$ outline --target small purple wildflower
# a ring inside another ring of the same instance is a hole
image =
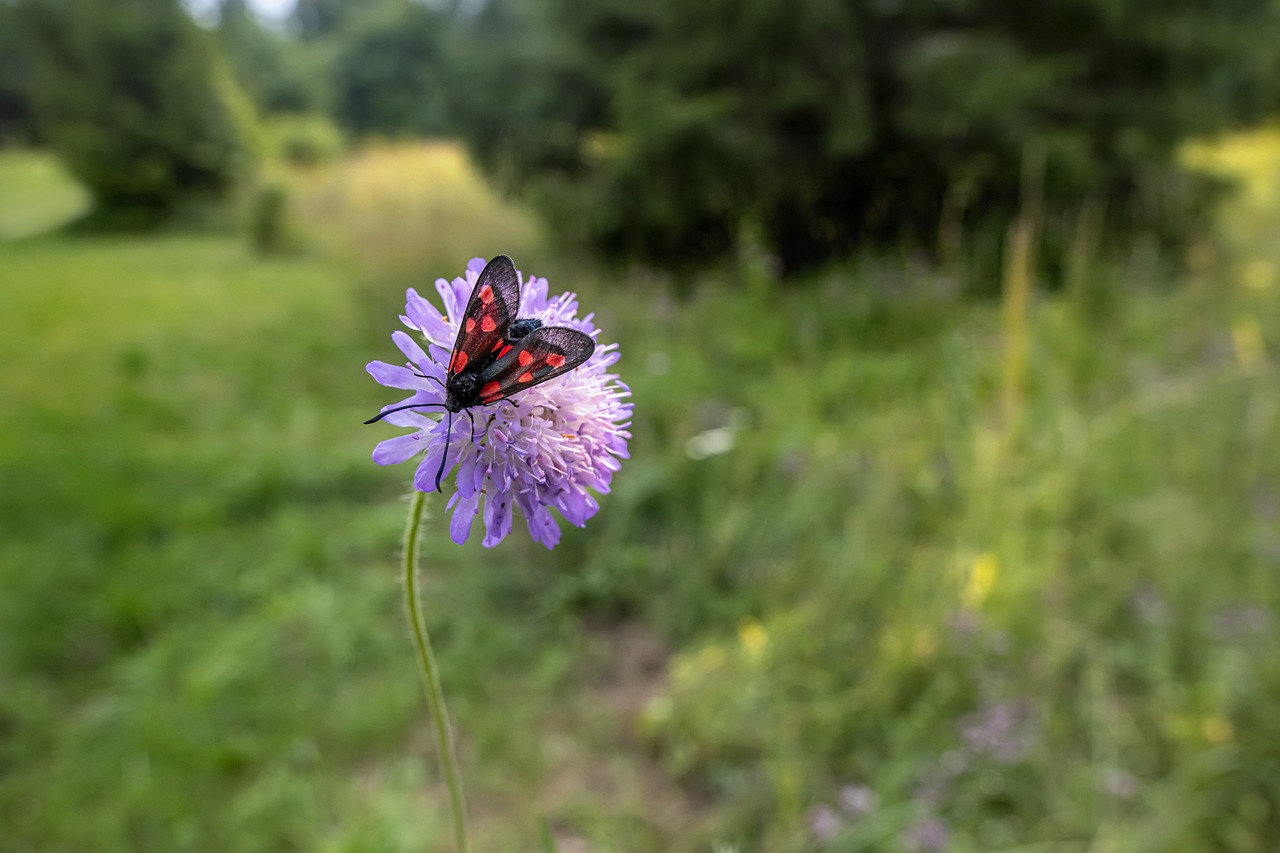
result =
[[[912,827],[907,833],[904,842],[904,848],[913,853],[940,853],[947,848],[950,838],[950,831],[946,822],[936,816],[926,818]]]
[[[494,547],[511,531],[513,505],[524,515],[531,537],[551,549],[559,542],[560,529],[550,510],[557,509],[564,519],[580,528],[600,507],[590,492],[608,493],[612,475],[628,455],[630,390],[607,370],[619,359],[618,345],[598,344],[586,363],[560,377],[518,393],[515,398],[468,410],[473,418],[455,416],[445,472],[456,471],[457,490],[446,505],[453,510],[449,533],[459,546],[468,539],[475,517],[484,511],[484,547]],[[402,323],[425,338],[426,348],[404,331],[393,332],[393,340],[407,359],[407,366],[372,361],[366,369],[382,385],[414,392],[396,405],[443,403],[447,367],[466,303],[486,261],[477,257],[468,264],[466,276],[434,283],[446,310],[444,315],[413,289],[408,289]],[[416,431],[380,442],[373,452],[373,461],[386,466],[422,455],[413,482],[420,491],[433,491],[442,453],[446,453],[446,420],[407,410],[386,415],[387,422]],[[549,298],[546,278],[522,278],[519,316],[540,319],[544,325],[573,327],[597,339],[599,333],[590,314],[579,319],[576,295],[568,293]]]
[[[961,749],[949,750],[929,769],[916,792],[916,797],[921,803],[930,808],[938,808],[950,792],[953,784],[969,767],[969,759]]]
[[[1131,596],[1130,604],[1137,617],[1148,624],[1161,625],[1169,622],[1170,610],[1168,601],[1157,587],[1148,583],[1142,583]]]
[[[959,720],[960,737],[971,755],[986,756],[1001,764],[1015,764],[1025,759],[1039,742],[1039,722],[1036,710],[1029,702],[1021,700],[1008,700],[991,704]]]
[[[1261,604],[1250,602],[1235,602],[1217,611],[1213,617],[1213,635],[1221,642],[1237,642],[1263,636],[1269,633],[1274,621],[1274,616],[1268,608]]]
[[[1139,782],[1133,774],[1121,768],[1112,767],[1105,770],[1101,778],[1100,787],[1102,791],[1118,799],[1125,800],[1132,800],[1139,792]]]
[[[879,803],[879,798],[872,789],[864,785],[848,784],[841,788],[839,796],[839,803],[842,810],[852,818],[859,818],[875,810]]]
[[[822,842],[830,841],[836,837],[842,828],[842,821],[840,817],[832,807],[826,804],[821,804],[812,808],[809,815],[810,830],[815,840]]]

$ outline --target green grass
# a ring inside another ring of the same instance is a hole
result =
[[[1136,287],[1124,267],[1100,266],[1087,293],[1039,298],[1028,321],[1028,381],[1014,420],[1002,413],[999,306],[938,297],[927,271],[867,262],[788,289],[737,273],[709,277],[687,298],[659,280],[606,280],[563,261],[543,269],[555,287],[575,289],[625,351],[619,369],[636,394],[633,452],[596,519],[548,553],[518,532],[493,551],[451,545],[438,518],[424,537],[425,603],[460,741],[477,850],[539,850],[542,821],[564,849],[705,851],[720,841],[743,851],[898,850],[921,819],[946,821],[954,850],[1263,850],[1280,829],[1280,660],[1272,654],[1280,596],[1280,384],[1270,360],[1280,339],[1280,294],[1255,271],[1274,248],[1246,241],[1175,286]],[[400,602],[396,556],[410,469],[377,469],[367,454],[392,428],[359,423],[389,397],[362,372],[365,361],[394,356],[378,273],[301,254],[262,260],[232,236],[36,237],[0,247],[0,692],[0,836],[7,851],[448,850],[447,812]],[[826,844],[809,834],[809,812],[855,782],[875,789],[879,806]],[[458,256],[457,269],[423,269],[423,279],[456,273],[476,248],[432,245],[422,251]],[[979,728],[1004,749],[983,748]]]

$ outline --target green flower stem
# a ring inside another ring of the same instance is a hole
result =
[[[413,489],[404,537],[404,586],[409,619],[417,650],[421,672],[438,743],[441,765],[450,794],[456,853],[468,853],[469,848],[466,825],[465,804],[458,764],[450,733],[443,693],[419,598],[417,583],[418,546],[425,496],[423,492]]]

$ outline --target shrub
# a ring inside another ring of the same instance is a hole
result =
[[[249,203],[249,228],[251,243],[259,254],[276,254],[286,248],[289,236],[289,192],[285,184],[278,180],[268,180],[255,189]]]
[[[536,200],[560,235],[621,259],[635,258],[664,265],[707,260],[731,251],[740,233],[760,233],[790,268],[823,260],[869,242],[934,248],[942,221],[999,235],[1021,201],[1023,162],[1042,162],[1043,207],[1048,216],[1105,201],[1110,225],[1167,226],[1194,209],[1199,197],[1172,180],[1176,147],[1189,136],[1212,133],[1257,114],[1278,29],[1276,7],[1265,0],[1235,0],[1229,10],[1188,0],[1152,5],[1066,0],[1028,5],[972,0],[869,4],[770,0],[662,0],[651,4],[542,0],[539,15],[510,3],[490,3],[477,23],[472,55],[499,58],[475,64],[477,96],[462,107],[468,142],[488,170]]]
[[[305,167],[314,167],[333,160],[343,152],[344,140],[341,132],[327,117],[316,115],[291,115],[276,117],[268,120],[265,126],[272,156],[292,166]]]
[[[204,35],[172,0],[42,0],[25,9],[38,69],[35,91],[37,114],[44,134],[71,171],[94,193],[101,212],[169,209],[185,197],[221,197],[252,162],[252,109],[225,69],[217,63]]]

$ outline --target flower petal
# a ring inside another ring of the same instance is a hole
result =
[[[419,344],[409,334],[397,329],[392,335],[393,342],[402,352],[411,364],[420,365],[427,360],[427,356]]]
[[[447,463],[442,472],[440,466],[441,458],[446,449],[444,442],[437,438],[431,444],[415,472],[414,483],[416,489],[429,493],[437,490],[437,476],[439,475],[442,488],[449,471]]]
[[[583,527],[587,519],[594,515],[599,506],[587,492],[579,490],[567,490],[559,499],[557,506],[567,521],[578,527]]]
[[[482,478],[477,482],[476,469],[479,458],[477,453],[468,452],[464,450],[458,463],[458,471],[456,479],[459,495],[470,497],[481,492]]]
[[[440,346],[433,344],[428,347],[430,355],[430,361],[432,365],[442,365],[447,364],[451,356],[451,351]],[[439,368],[442,374],[444,372],[443,368]]]
[[[380,442],[375,448],[372,455],[373,461],[380,465],[398,464],[411,458],[426,448],[423,432],[416,432],[411,434],[392,438]]]
[[[482,544],[486,547],[492,547],[498,544],[512,529],[511,497],[509,492],[501,492],[487,497],[484,510],[486,534]]]
[[[532,538],[549,549],[553,549],[559,543],[561,532],[559,526],[549,512],[539,505],[528,519],[527,525]]]
[[[373,361],[366,366],[366,370],[379,384],[389,387],[403,389],[412,389],[420,387],[423,379],[405,366],[393,365],[380,361]]]
[[[455,332],[441,317],[439,312],[425,299],[418,295],[414,289],[409,289],[406,307],[406,324],[421,330],[433,343],[444,344],[451,343]]]
[[[457,545],[463,545],[468,539],[479,508],[479,492],[467,496],[458,496],[450,523],[450,537]]]
[[[405,410],[394,412],[384,417],[381,421],[396,426],[429,431],[434,428],[435,421],[419,412],[411,410]],[[430,438],[429,434],[425,437]]]
[[[547,303],[548,283],[546,277],[531,276],[525,283],[521,297],[522,315],[527,316],[538,315],[547,310]]]

